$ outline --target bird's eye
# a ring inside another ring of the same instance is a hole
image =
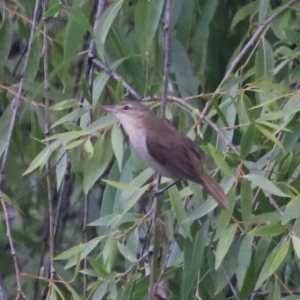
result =
[[[126,105],[122,108],[125,110],[129,110],[131,108],[127,105]]]

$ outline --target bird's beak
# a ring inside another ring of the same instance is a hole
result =
[[[112,112],[112,113],[116,113],[117,111],[116,107],[114,106],[116,105],[101,105],[101,107],[100,105],[101,109]]]

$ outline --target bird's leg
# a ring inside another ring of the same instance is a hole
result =
[[[156,197],[160,195],[171,187],[176,184],[179,180],[177,180],[175,181],[169,185],[164,188],[156,190],[153,190],[152,194],[154,198],[155,197]]]

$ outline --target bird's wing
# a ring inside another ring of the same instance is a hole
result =
[[[164,120],[160,120],[154,124],[147,130],[146,143],[150,155],[159,162],[172,173],[174,177],[187,179],[198,182],[199,174],[202,171],[198,160],[202,163],[205,158],[205,153],[199,148],[197,144],[190,139],[184,134],[178,131],[172,126]],[[164,134],[158,134],[163,126]],[[167,140],[164,136],[168,136]]]

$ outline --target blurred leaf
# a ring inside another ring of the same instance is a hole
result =
[[[110,180],[102,179],[103,181],[109,185],[114,187],[118,189],[132,191],[140,191],[144,189],[138,188],[129,184],[125,184],[121,182],[115,182]]]
[[[162,13],[163,7],[164,2],[159,0],[154,0],[150,1],[144,0],[138,0],[135,10],[135,15],[134,19],[137,35],[137,37],[142,55],[144,55],[149,51],[159,24],[159,21]]]
[[[114,124],[111,135],[112,146],[118,165],[120,171],[122,170],[123,154],[124,153],[123,148],[123,135],[119,126],[115,125]]]
[[[2,20],[2,22],[0,29],[0,58],[1,56],[0,65],[0,78],[2,78],[4,74],[4,68],[7,63],[7,59],[8,59],[11,48],[13,35],[13,26],[7,21],[3,22],[5,20]]]
[[[250,15],[253,15],[258,9],[258,8],[260,1],[253,1],[246,5],[241,7],[234,16],[233,20],[232,18],[232,22],[231,26],[233,27]]]
[[[260,125],[256,123],[255,126],[260,132],[270,140],[272,141],[279,147],[284,151],[283,145],[282,144],[270,131],[263,126]]]
[[[256,134],[257,131],[254,125],[252,124],[251,123],[245,132],[242,136],[241,143],[241,156],[244,158],[250,153]]]
[[[58,111],[74,107],[78,106],[79,103],[77,99],[68,99],[70,100],[66,100],[58,103],[52,106],[51,106],[50,110],[57,111]]]
[[[233,178],[233,173],[224,159],[224,156],[214,147],[210,144],[208,144],[208,148],[210,153],[213,158],[214,162],[220,169],[224,174],[226,176],[231,178],[232,176]]]
[[[179,193],[177,188],[176,186],[172,186],[172,187],[168,189],[171,205],[173,211],[176,218],[189,238],[192,240],[192,239],[189,222],[186,221],[187,219],[186,211]]]
[[[67,164],[68,166],[67,158],[67,154],[65,153],[65,149],[61,148],[58,152],[57,154],[56,161],[56,184],[57,190],[59,190],[64,177],[66,174]]]
[[[282,225],[286,225],[290,220],[297,218],[300,214],[300,195],[293,197],[286,206],[282,218]]]
[[[112,152],[110,140],[107,136],[102,135],[97,141],[94,146],[94,153],[89,159],[86,165],[84,173],[83,186],[84,194],[88,194],[89,191],[93,186],[98,179],[99,179],[106,169],[112,157]]]
[[[84,247],[84,245],[82,244],[80,244],[73,247],[72,247],[56,256],[55,259],[56,260],[65,260],[78,255],[80,253],[81,253]]]
[[[265,225],[263,225],[254,229],[249,232],[248,231],[248,235],[255,236],[261,236],[259,237],[268,236],[276,236],[282,234],[287,229],[278,222],[270,222],[269,224]]]
[[[82,11],[83,10],[79,7],[68,7],[64,6],[64,8],[72,18],[81,28],[88,32],[92,33],[93,31],[93,29],[88,19]]]
[[[104,12],[101,17],[97,27],[96,26],[95,33],[95,42],[98,53],[102,61],[105,61],[105,49],[104,47],[106,38],[109,31],[117,15],[123,4],[123,0],[119,0],[111,4],[110,5]]]
[[[53,124],[51,127],[51,129],[52,129],[57,126],[63,124],[63,123],[73,121],[79,118],[84,114],[90,110],[90,108],[77,108],[77,109],[71,112],[64,116]]]
[[[269,8],[269,0],[265,0],[263,1],[259,1],[259,5],[258,16],[259,24],[261,24],[265,19],[267,15]]]
[[[211,212],[217,205],[216,201],[211,198],[210,198],[203,203],[189,216],[182,222],[191,222],[195,220],[199,219],[204,216]]]
[[[95,300],[100,300],[104,298],[102,297],[104,297],[106,293],[108,288],[108,284],[110,284],[106,281],[100,284],[100,285],[95,292],[92,299]]]
[[[216,252],[215,269],[217,270],[220,266],[232,243],[236,233],[237,227],[238,224],[232,224],[227,227],[226,231],[224,231],[224,235],[221,236],[219,240],[217,245]]]
[[[268,41],[263,37],[260,40],[258,48],[256,55],[255,63],[256,69],[255,75],[257,80],[260,80],[264,78],[268,78],[272,77],[272,70],[273,72],[275,66],[274,63],[274,56],[273,51]]]
[[[205,236],[202,229],[196,233],[197,234],[193,241],[189,239],[185,239],[184,252],[183,278],[181,284],[181,295],[180,299],[184,300],[186,299],[190,299],[190,293],[193,288],[198,277],[198,273],[199,273],[203,258],[206,242]]]
[[[0,129],[1,127],[0,134],[0,157],[1,157],[7,146],[7,137],[9,130],[10,125],[13,112],[13,105],[9,105],[4,111],[2,114],[2,116],[0,118]]]
[[[251,262],[252,254],[252,249],[254,238],[254,237],[246,235],[247,236],[244,236],[240,246],[238,254],[238,259],[237,257],[238,263],[236,273],[237,280],[238,286],[238,290],[239,288],[240,292],[243,286],[246,274],[246,273]]]
[[[242,179],[241,182],[241,208],[244,226],[245,231],[247,231],[250,223],[251,214],[252,210],[253,192],[251,188],[250,182],[244,179]]]
[[[269,276],[271,276],[279,267],[285,258],[287,254],[289,247],[289,241],[285,241],[276,255],[272,264],[269,270]]]
[[[300,261],[300,240],[297,236],[293,235],[292,236],[292,240],[293,246],[295,253],[297,256]]]
[[[246,174],[248,175],[244,175],[243,177],[250,181],[255,185],[268,192],[277,196],[284,197],[290,197],[290,196],[284,193],[277,188],[271,181],[264,177],[260,175],[256,174]]]
[[[117,242],[118,248],[123,257],[128,260],[132,263],[136,263],[138,261],[135,254],[131,252],[131,250],[129,249],[124,245],[118,242],[118,244]]]

